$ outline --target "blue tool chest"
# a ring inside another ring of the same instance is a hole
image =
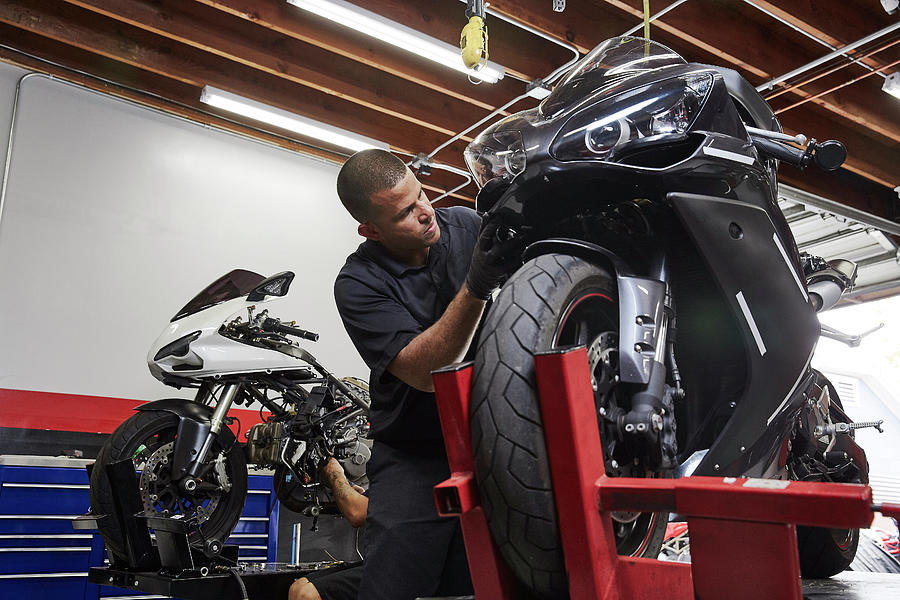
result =
[[[79,459],[5,455],[0,457],[0,599],[26,598],[30,600],[71,600],[127,597],[138,593],[118,588],[98,586],[87,582],[88,567],[104,565],[103,540],[95,533],[73,529],[71,519],[89,511],[89,487],[85,465],[91,461]],[[251,475],[243,514],[228,543],[240,546],[239,558],[243,561],[275,561],[278,511],[270,475]]]

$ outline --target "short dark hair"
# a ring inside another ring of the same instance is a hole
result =
[[[395,187],[405,176],[408,170],[402,160],[387,151],[379,149],[367,149],[355,153],[345,162],[337,177],[337,191],[341,202],[354,219],[363,224],[370,219],[370,199],[373,194]]]

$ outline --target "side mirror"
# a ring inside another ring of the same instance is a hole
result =
[[[838,169],[843,163],[848,155],[845,147],[841,142],[834,140],[829,140],[816,145],[813,160],[816,165],[820,168],[827,171],[832,171]]]
[[[247,296],[247,301],[252,302],[262,301],[267,296],[285,296],[295,275],[293,272],[286,271],[271,276],[259,283]]]

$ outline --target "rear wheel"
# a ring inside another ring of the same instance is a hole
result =
[[[141,411],[124,421],[112,434],[100,451],[91,473],[90,496],[92,511],[96,514],[114,514],[113,491],[104,466],[125,459],[132,459],[139,479],[139,487],[146,514],[198,516],[205,537],[224,541],[234,528],[242,512],[247,490],[247,472],[245,456],[237,444],[225,449],[216,441],[211,451],[213,465],[203,477],[193,494],[182,491],[171,475],[171,458],[179,421],[177,415],[162,411]],[[123,533],[114,519],[106,519],[99,529],[109,552],[122,560],[126,559]]]
[[[856,555],[860,537],[859,529],[839,529],[796,526],[801,576],[809,578],[828,578],[849,568]],[[808,468],[802,470],[803,477],[796,477],[800,468],[795,461],[793,472],[795,477],[807,481],[827,481],[841,483],[863,483],[868,481],[858,467],[849,470],[842,474],[825,477],[809,475],[814,471]],[[830,405],[827,420],[838,422],[848,422],[839,397],[836,390],[821,373],[816,372],[822,386],[827,386]],[[817,448],[821,451],[824,444],[817,440],[807,441],[805,447],[808,454],[815,456]],[[810,432],[813,428],[808,425],[805,429]],[[869,472],[866,466],[865,473]]]
[[[541,598],[568,598],[568,588],[534,372],[534,353],[557,347],[583,344],[588,350],[598,413],[609,414],[621,407],[625,399],[618,383],[618,310],[613,280],[596,266],[573,256],[550,254],[529,261],[506,283],[487,316],[476,351],[471,400],[471,423],[476,475],[480,496],[494,540],[518,579]],[[613,517],[619,554],[656,558],[668,523],[665,513],[614,513]],[[659,476],[631,462],[626,466],[617,466],[613,459],[626,449],[615,447],[615,428],[602,418],[599,427],[608,474],[638,477]]]

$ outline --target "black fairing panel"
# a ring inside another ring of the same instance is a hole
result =
[[[729,92],[737,101],[745,112],[752,120],[756,127],[773,131],[781,132],[782,128],[772,109],[759,94],[754,87],[735,70],[713,65],[702,65],[718,72],[724,79],[725,84]]]
[[[748,385],[737,402],[730,420],[695,472],[696,475],[744,475],[766,467],[757,462],[763,457],[753,447],[760,439],[760,434],[790,402],[792,396],[800,386],[821,329],[795,267],[777,233],[772,219],[765,209],[763,199],[755,199],[759,206],[740,200],[683,193],[671,193],[666,196],[703,257],[736,319],[747,351]]]

